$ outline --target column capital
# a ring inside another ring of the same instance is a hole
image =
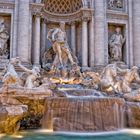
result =
[[[92,18],[90,17],[83,17],[81,18],[82,22],[87,22]]]
[[[35,15],[33,16],[37,17],[41,17],[43,15],[39,12],[38,14],[38,12],[33,14]]]
[[[73,21],[69,23],[72,25],[75,25],[76,23],[76,21]]]
[[[47,22],[47,19],[43,18],[41,18],[41,22],[44,24],[48,23]]]

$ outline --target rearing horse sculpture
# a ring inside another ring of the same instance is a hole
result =
[[[125,93],[129,93],[133,90],[131,88],[131,84],[132,82],[139,83],[140,83],[140,78],[138,72],[138,67],[134,66],[130,69],[123,69],[117,68],[118,72],[121,76],[121,77],[120,81],[117,82],[115,86],[118,92]]]
[[[115,86],[116,80],[115,79],[117,75],[117,71],[116,66],[115,64],[110,64],[104,68],[102,73],[101,74],[101,78],[100,76],[101,80],[100,84],[101,90],[101,91],[108,92],[116,91]]]

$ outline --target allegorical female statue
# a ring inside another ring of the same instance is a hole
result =
[[[111,37],[109,40],[109,49],[110,57],[111,61],[122,61],[122,48],[125,42],[125,39],[121,33],[121,28],[119,27],[117,27],[115,31],[116,31]]]

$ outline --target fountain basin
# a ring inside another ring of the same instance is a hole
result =
[[[56,97],[47,98],[45,102],[45,110],[42,121],[42,125],[44,129],[46,129],[56,131],[66,131],[85,132],[107,131],[116,130],[122,128],[124,128],[124,118],[125,102],[123,99],[117,98],[108,98],[104,97],[100,98],[100,97],[96,98],[91,96],[92,97],[62,97],[64,98],[59,97],[55,98]]]
[[[101,133],[70,133],[62,132],[48,133],[40,131],[34,131],[22,132],[16,135],[9,136],[7,135],[0,135],[1,140],[9,140],[18,139],[27,140],[31,139],[38,140],[44,140],[48,139],[59,140],[90,140],[112,140],[116,139],[123,140],[139,140],[140,136],[140,131],[138,130],[122,130],[118,131],[109,132]]]

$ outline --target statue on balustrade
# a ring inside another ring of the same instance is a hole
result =
[[[121,29],[122,28],[118,27],[117,26],[116,31],[111,37],[109,40],[109,48],[110,60],[113,61],[122,61],[122,48],[125,42],[125,39],[121,33]]]
[[[9,34],[6,27],[5,26],[4,22],[4,18],[0,17],[0,58],[5,59],[3,58],[7,59],[9,54],[7,40],[8,42],[9,36]]]

